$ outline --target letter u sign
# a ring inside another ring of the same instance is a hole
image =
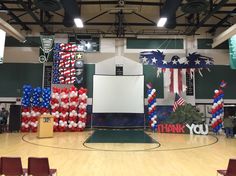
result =
[[[191,126],[188,124],[186,124],[186,127],[189,128],[190,134],[196,134],[203,135],[207,135],[209,131],[208,129],[208,125],[206,124],[194,125],[196,124],[191,124]]]

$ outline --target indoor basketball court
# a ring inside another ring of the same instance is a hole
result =
[[[14,175],[61,176],[213,176],[217,175],[236,176],[236,27],[236,0],[80,0],[0,0],[0,175],[10,176]]]
[[[91,138],[97,131],[87,130],[81,133],[55,133],[53,138],[38,139],[36,133],[18,134],[20,133],[0,134],[1,146],[0,152],[2,156],[20,156],[24,167],[27,167],[27,160],[28,156],[42,157],[49,157],[50,168],[57,168],[58,175],[141,175],[150,175],[157,174],[161,176],[171,175],[176,176],[185,176],[190,175],[194,176],[203,175],[203,176],[216,175],[216,169],[227,167],[228,162],[228,158],[235,155],[236,151],[235,147],[236,143],[234,139],[227,139],[222,135],[210,135],[204,136],[200,135],[176,134],[168,134],[164,133],[160,134],[149,132],[144,132],[146,136],[144,138],[143,134],[135,135],[136,139],[131,139],[125,143],[116,142],[108,136],[107,141],[99,142],[99,136]],[[133,136],[123,130],[116,130],[119,134],[115,137],[120,137],[120,141],[123,135],[128,134],[129,136],[123,136],[125,140]],[[105,129],[100,131],[104,133]],[[147,137],[151,139],[146,140]],[[134,134],[138,131],[135,130]],[[155,167],[157,169],[151,169]]]

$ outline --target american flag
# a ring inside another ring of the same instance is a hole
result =
[[[181,97],[176,93],[175,95],[175,99],[173,107],[173,112],[175,112],[178,107],[184,105],[185,103],[184,99]]]

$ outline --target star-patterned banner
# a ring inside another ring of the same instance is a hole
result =
[[[165,60],[165,56],[162,51],[156,50],[158,51],[145,51],[140,53],[140,61],[144,64],[148,65],[152,65],[157,68],[157,75],[158,77],[161,72],[170,72],[170,80],[169,91],[173,93],[179,93],[185,90],[186,86],[184,85],[183,84],[183,80],[182,76],[183,72],[188,72],[192,78],[194,70],[197,70],[202,77],[201,70],[202,69],[209,69],[209,67],[213,65],[214,62],[212,57],[204,56],[195,52],[185,57],[181,58],[179,56],[175,55],[170,59],[170,61]]]
[[[152,65],[158,68],[175,68],[179,69],[184,68],[200,68],[198,69],[205,68],[209,68],[213,63],[214,62],[212,58],[207,56],[204,56],[195,52],[191,54],[190,53],[187,57],[181,58],[178,56],[177,55],[173,56],[169,62],[165,60],[165,56],[162,51],[156,50],[158,51],[145,51],[140,53],[140,59],[143,64]]]

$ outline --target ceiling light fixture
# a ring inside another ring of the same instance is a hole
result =
[[[157,27],[164,27],[165,23],[166,25],[167,19],[166,17],[162,17],[158,20]]]
[[[83,28],[84,27],[83,22],[80,18],[74,18],[74,22],[77,28]]]

